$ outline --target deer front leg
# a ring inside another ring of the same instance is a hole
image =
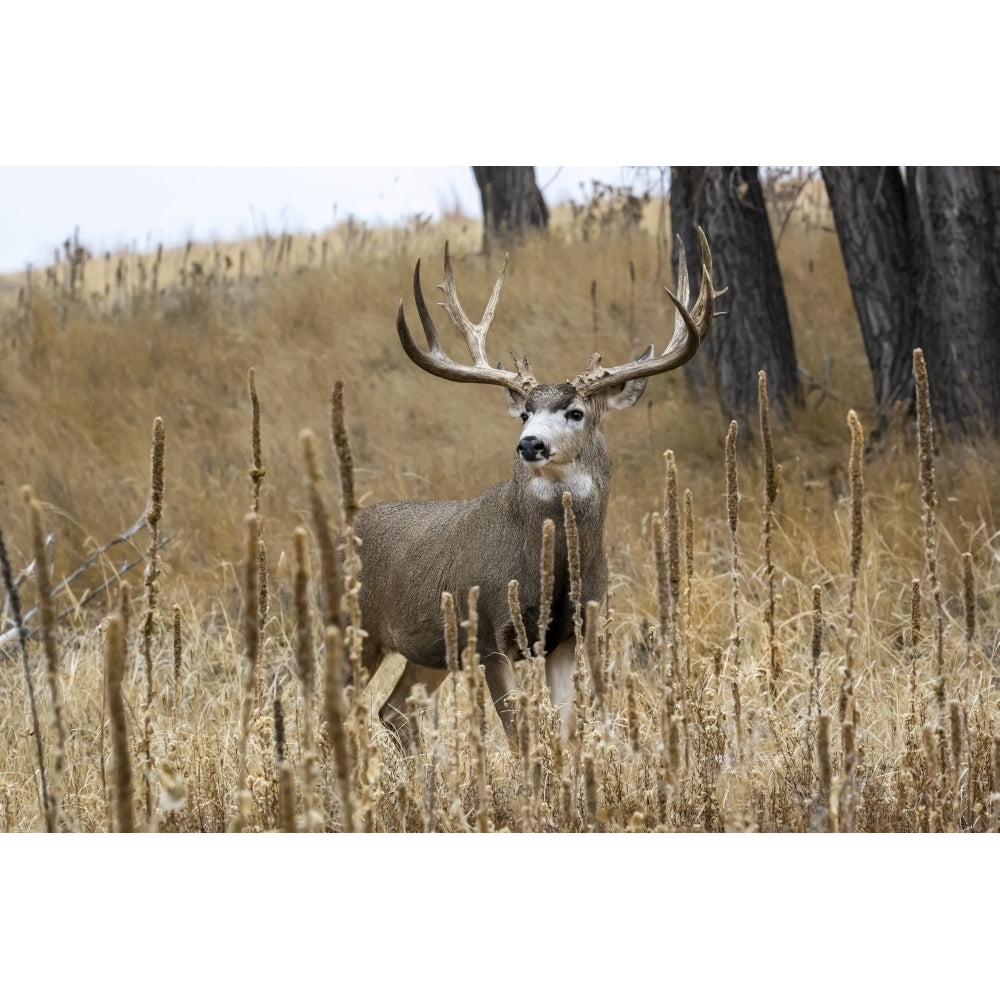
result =
[[[553,706],[559,710],[562,735],[564,742],[575,727],[574,686],[573,678],[576,665],[575,638],[569,638],[559,645],[546,657],[546,678]]]
[[[407,660],[399,679],[378,713],[380,721],[396,738],[405,751],[412,749],[415,735],[411,730],[406,703],[414,685],[420,683],[424,685],[429,696],[433,695],[447,677],[447,670],[427,668]]]

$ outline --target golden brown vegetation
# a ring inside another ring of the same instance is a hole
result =
[[[933,444],[922,400],[920,433],[904,422],[873,444],[869,379],[834,234],[811,216],[793,213],[778,244],[798,350],[814,386],[788,427],[772,422],[763,378],[759,427],[730,427],[714,399],[691,392],[681,374],[651,382],[641,405],[606,424],[615,469],[606,538],[611,578],[606,605],[580,608],[589,640],[578,661],[574,740],[563,746],[536,661],[520,662],[519,756],[510,754],[468,647],[476,616],[459,623],[447,595],[442,608],[454,667],[437,700],[411,699],[416,745],[403,752],[373,723],[350,678],[358,679],[355,560],[342,581],[331,560],[335,533],[360,506],[383,498],[473,495],[508,474],[516,431],[494,392],[431,381],[404,358],[392,322],[418,255],[434,273],[445,237],[462,263],[467,300],[486,299],[498,261],[480,258],[478,226],[460,220],[379,234],[345,226],[321,239],[159,254],[144,261],[89,266],[21,289],[0,316],[0,514],[7,592],[17,580],[24,645],[11,601],[0,654],[0,829],[670,831],[675,830],[997,830],[999,781],[1000,628],[997,442]],[[673,316],[655,275],[664,262],[652,205],[646,219],[605,209],[600,226],[557,212],[549,235],[516,248],[493,334],[495,357],[529,349],[541,377],[554,380],[582,370],[595,349],[614,361],[667,339]],[[130,524],[133,532],[60,590],[56,584]],[[141,596],[119,583],[129,562],[146,569]],[[385,691],[391,662],[372,684]]]

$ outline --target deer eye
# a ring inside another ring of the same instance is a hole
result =
[[[574,409],[566,412],[566,418],[571,421],[576,422],[582,421],[584,417],[583,411],[579,409]]]
[[[527,412],[521,412],[520,417],[522,421],[522,423],[526,423],[528,419],[528,415]]]

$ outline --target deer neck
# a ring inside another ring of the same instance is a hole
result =
[[[571,463],[548,463],[538,468],[532,467],[519,458],[515,458],[513,483],[526,505],[543,507],[561,506],[563,493],[569,491],[574,499],[574,508],[578,517],[597,516],[602,523],[606,507],[611,465],[603,436],[598,432]]]

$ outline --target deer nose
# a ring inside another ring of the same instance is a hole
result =
[[[521,438],[517,446],[517,452],[525,462],[534,462],[549,457],[549,451],[548,447],[541,439],[536,436],[526,436]]]

